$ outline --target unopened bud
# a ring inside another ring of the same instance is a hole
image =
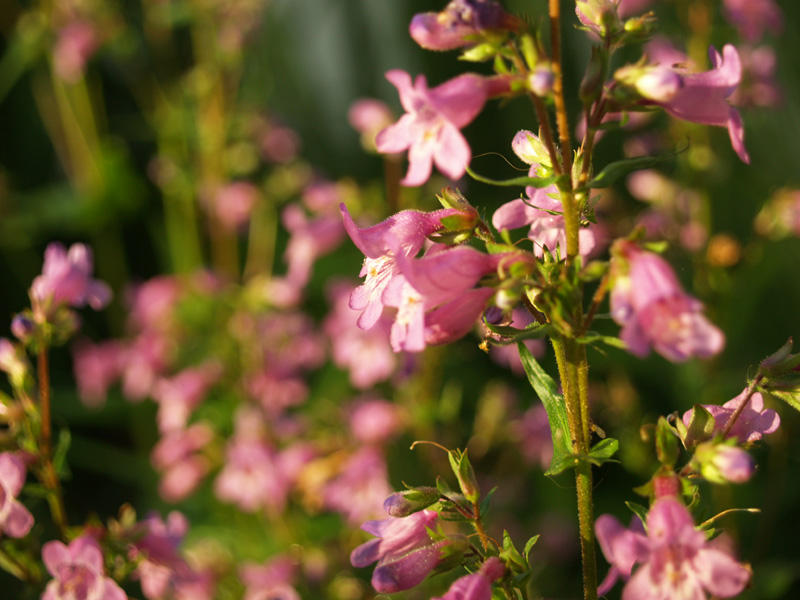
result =
[[[703,477],[710,482],[719,484],[730,483],[743,483],[749,480],[755,472],[755,464],[752,456],[740,448],[726,444],[714,444],[709,442],[698,445],[693,460],[698,466]]]
[[[528,78],[528,86],[535,95],[540,97],[547,96],[552,90],[555,79],[555,76],[549,63],[539,63]]]
[[[579,91],[579,95],[583,103],[586,105],[590,104],[599,97],[602,92],[605,81],[606,73],[606,55],[601,48],[592,47],[591,56],[585,73],[580,85]]]
[[[35,323],[29,318],[22,314],[16,314],[12,320],[11,327],[12,334],[18,339],[24,343],[27,343],[33,335],[35,331]]]
[[[439,491],[433,487],[418,487],[391,494],[384,502],[384,509],[390,516],[399,518],[406,517],[414,513],[427,508],[438,501],[440,497]]]

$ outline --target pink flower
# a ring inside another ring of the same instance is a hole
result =
[[[249,182],[239,181],[222,186],[217,192],[214,198],[213,207],[217,218],[226,229],[235,231],[246,224],[259,198],[259,191],[257,187]]]
[[[774,409],[764,409],[763,396],[759,393],[754,393],[728,433],[726,438],[736,438],[739,443],[751,443],[762,439],[763,435],[774,433],[780,425],[780,417]],[[721,406],[717,405],[702,405],[714,418],[715,424],[711,437],[722,432],[735,411],[740,407],[747,393],[746,388],[738,395]],[[685,425],[690,425],[693,409],[685,413],[682,418]]]
[[[161,438],[154,448],[151,454],[151,461],[156,470],[160,471],[162,477],[159,487],[159,493],[166,501],[177,502],[185,498],[193,492],[208,472],[209,468],[208,460],[198,452],[210,443],[214,436],[213,430],[205,423],[196,423],[184,430],[171,432]]]
[[[733,148],[743,162],[749,163],[749,156],[744,146],[744,129],[740,113],[726,101],[732,95],[742,78],[742,64],[736,48],[731,45],[724,45],[722,56],[711,46],[709,54],[713,69],[702,73],[685,73],[677,71],[684,83],[667,102],[654,102],[674,117],[691,122],[709,125],[727,127]]]
[[[95,345],[87,340],[81,340],[73,346],[73,366],[80,399],[85,406],[98,407],[105,403],[109,387],[120,377],[122,370],[122,360],[125,351],[121,343],[115,340],[105,341]]]
[[[112,292],[106,283],[91,278],[93,266],[92,251],[84,244],[74,244],[67,250],[61,243],[53,242],[46,248],[42,275],[34,279],[31,288],[31,294],[34,305],[34,313],[46,319],[61,305],[80,307],[88,304],[97,311],[107,305],[111,298]]]
[[[136,533],[141,535],[129,550],[130,559],[138,561],[133,576],[139,579],[144,596],[151,600],[160,600],[180,586],[182,582],[191,581],[194,575],[190,567],[180,555],[179,548],[188,529],[188,521],[181,512],[173,511],[167,517],[166,521],[154,513],[149,515],[136,526]]]
[[[331,341],[333,363],[337,366],[348,370],[350,383],[358,389],[367,389],[388,378],[393,374],[397,366],[397,359],[392,350],[389,340],[391,320],[382,316],[375,325],[366,331],[357,327],[358,315],[349,305],[349,299],[353,290],[352,284],[341,282],[330,287],[328,295],[332,309],[324,322],[324,331]]]
[[[162,434],[172,431],[184,429],[193,410],[203,401],[208,390],[221,374],[221,366],[215,363],[208,363],[194,368],[187,368],[170,378],[162,378],[156,382],[152,392],[153,399],[159,404],[158,419],[159,430]]]
[[[3,452],[0,456],[0,526],[5,534],[14,538],[22,538],[28,534],[34,523],[34,519],[32,515],[24,505],[16,499],[25,483],[26,471],[23,461],[15,454],[11,452]]]
[[[134,287],[128,294],[130,309],[127,324],[130,328],[139,331],[151,329],[164,330],[170,325],[175,308],[182,295],[181,282],[173,276],[156,276]]]
[[[344,236],[344,232],[340,219],[332,214],[325,214],[309,219],[301,207],[295,204],[289,204],[282,213],[282,222],[291,235],[283,258],[288,264],[287,279],[298,287],[304,287],[309,281],[313,266],[317,259],[329,253],[338,247]]]
[[[351,105],[348,114],[348,122],[361,136],[362,143],[367,149],[375,151],[376,136],[382,130],[388,127],[394,122],[395,118],[391,110],[384,102],[369,98],[364,98],[358,100]]]
[[[402,277],[397,279],[384,291],[383,300],[386,305],[397,307],[398,311],[391,332],[390,340],[395,351],[420,352],[429,344],[444,344],[464,336],[474,325],[484,310],[489,299],[494,293],[493,287],[473,288],[482,277],[495,271],[505,255],[492,255],[484,254],[467,245],[450,248],[435,246],[422,259],[413,259],[402,254],[397,255]]]
[[[372,563],[378,561],[372,577],[372,586],[380,593],[391,593],[411,588],[420,583],[437,564],[443,547],[448,541],[434,542],[427,530],[435,527],[438,513],[428,510],[423,510],[402,518],[391,518],[366,522],[362,525],[362,529],[378,537],[355,548],[349,557],[354,567],[365,567]]]
[[[662,497],[655,501],[647,517],[647,535],[633,529],[627,530],[611,515],[600,515],[595,524],[598,541],[606,557],[624,578],[631,576],[623,591],[622,600],[697,600],[705,598],[707,593],[720,598],[729,598],[741,593],[750,578],[750,570],[707,541],[703,532],[696,529],[691,515],[684,505],[673,497]],[[638,563],[639,567],[631,577],[632,568]]]
[[[501,560],[496,557],[490,557],[480,568],[478,572],[467,575],[460,578],[453,583],[447,593],[443,596],[431,600],[491,600],[492,594],[492,582],[497,579],[501,578],[504,574],[505,568]]]
[[[295,577],[296,566],[287,557],[277,557],[271,559],[262,565],[251,563],[244,564],[240,569],[240,576],[246,587],[245,595],[243,600],[300,600],[300,595],[294,588],[292,584]]]
[[[278,514],[283,510],[289,491],[289,480],[278,464],[278,457],[274,450],[259,440],[233,437],[226,450],[226,464],[215,480],[214,492],[220,500],[234,504],[243,512],[254,512],[267,508],[271,513]]]
[[[281,124],[276,121],[271,121],[261,139],[261,152],[264,159],[268,162],[276,164],[285,164],[290,162],[296,158],[299,153],[301,146],[301,140],[294,130]]]
[[[415,256],[422,247],[428,236],[442,228],[441,219],[460,213],[453,209],[445,209],[429,213],[407,210],[395,214],[378,224],[367,228],[358,228],[343,202],[340,206],[344,222],[345,229],[354,243],[366,257],[360,275],[365,277],[364,284],[353,291],[350,297],[350,309],[361,311],[357,326],[363,329],[370,329],[380,318],[384,308],[383,295],[387,287],[400,273],[395,250],[399,250],[406,255]]]
[[[410,24],[409,31],[411,36],[421,47],[431,50],[450,50],[474,44],[476,36],[486,30],[517,29],[518,20],[506,12],[500,4],[491,0],[451,0],[442,12],[428,12],[415,15]]]
[[[86,64],[99,46],[99,41],[95,29],[90,23],[82,21],[75,21],[62,28],[58,33],[56,44],[53,50],[54,70],[59,77],[69,83],[75,83],[83,76]]]
[[[526,187],[527,199],[517,199],[506,203],[496,210],[492,218],[492,225],[499,230],[509,230],[530,226],[528,236],[534,243],[534,254],[539,257],[543,257],[545,246],[553,255],[560,249],[562,258],[566,253],[566,237],[562,206],[559,199],[559,193],[555,184],[544,188]],[[522,130],[515,135],[511,147],[520,159],[530,165],[529,177],[541,176],[541,165],[538,161],[549,161],[549,157],[542,156],[541,149],[535,146],[538,142],[538,137],[530,131]],[[579,233],[580,253],[585,256],[595,248],[595,236],[592,228],[581,228]]]
[[[611,313],[614,320],[623,327],[619,336],[626,344],[630,352],[641,357],[647,356],[650,347],[670,361],[681,362],[693,356],[707,358],[720,352],[724,345],[724,334],[702,315],[702,303],[685,293],[667,262],[657,255],[640,249],[633,242],[619,241],[612,247],[612,268],[615,274],[611,298]]]
[[[388,482],[388,475],[385,458],[377,448],[365,445],[347,459],[340,473],[325,485],[323,492],[323,502],[326,507],[341,514],[349,524],[356,525],[371,517],[382,514],[384,500],[392,491]]]
[[[471,122],[482,109],[488,97],[488,87],[487,80],[475,74],[464,74],[429,90],[425,75],[419,75],[413,85],[410,74],[400,70],[390,70],[385,76],[398,89],[401,103],[406,112],[396,123],[381,131],[376,138],[377,150],[382,153],[397,153],[409,149],[409,171],[401,183],[407,186],[419,186],[429,179],[433,164],[450,179],[458,179],[463,175],[470,160],[471,152],[465,139],[459,130]]]
[[[783,27],[783,15],[779,6],[772,0],[723,0],[723,12],[728,21],[736,27],[743,38],[750,42],[758,41],[767,29],[774,33],[779,33]]]
[[[101,549],[94,538],[84,535],[72,541],[68,546],[57,540],[45,543],[42,549],[42,558],[47,569],[54,579],[49,582],[41,600],[127,600],[127,596],[114,580],[104,575],[104,563]]]
[[[395,404],[382,400],[366,400],[357,404],[350,414],[350,426],[353,436],[360,442],[366,444],[386,444],[403,428],[398,408]]]

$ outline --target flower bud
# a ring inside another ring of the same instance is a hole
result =
[[[618,33],[622,25],[617,10],[617,3],[611,0],[578,0],[576,4],[576,14],[583,25],[601,37],[613,37]]]
[[[390,516],[399,518],[406,517],[414,513],[427,508],[439,500],[440,496],[439,491],[433,487],[423,486],[391,494],[384,502],[384,509]]]
[[[709,442],[698,445],[692,461],[698,466],[703,477],[710,482],[719,484],[732,483],[743,483],[749,480],[755,472],[755,464],[752,456],[740,448],[726,444],[714,444]]]
[[[530,75],[528,79],[528,86],[535,95],[540,97],[547,96],[552,90],[555,79],[555,76],[549,63],[539,63]]]
[[[33,335],[35,331],[35,323],[29,318],[22,314],[17,314],[12,318],[11,328],[12,334],[18,339],[24,343],[27,343]]]
[[[598,98],[602,92],[605,81],[606,73],[606,57],[604,52],[600,49],[596,47],[592,47],[591,56],[585,73],[580,85],[579,92],[579,96],[584,104],[588,105]]]
[[[5,371],[9,376],[11,383],[16,387],[21,386],[29,370],[29,365],[26,357],[21,348],[15,345],[6,338],[0,338],[0,370]]]

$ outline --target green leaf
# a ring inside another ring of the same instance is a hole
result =
[[[626,505],[634,514],[640,518],[645,527],[647,522],[648,508],[640,504],[628,501],[626,501]]]
[[[530,384],[544,405],[550,425],[553,445],[553,457],[550,467],[544,474],[549,475],[554,475],[575,464],[575,458],[571,457],[571,463],[561,468],[563,462],[571,456],[572,450],[566,406],[562,395],[558,393],[556,383],[541,367],[524,344],[520,342],[517,344],[520,357]]]
[[[607,187],[622,177],[633,171],[651,168],[661,163],[672,159],[673,155],[659,157],[647,156],[637,157],[613,162],[608,165],[585,186],[589,188],[600,188]]]
[[[601,335],[593,331],[588,331],[583,337],[578,340],[580,343],[589,344],[600,342],[604,343],[609,346],[620,349],[626,350],[627,348],[626,344],[619,338],[612,336]]]
[[[656,432],[656,450],[658,459],[663,465],[674,466],[677,461],[679,454],[678,438],[674,430],[665,417],[661,416],[658,421]]]
[[[56,472],[63,478],[68,472],[68,468],[66,464],[66,456],[71,444],[71,437],[69,429],[62,429],[59,433],[59,437],[53,453],[53,466]]]
[[[531,550],[538,540],[541,535],[537,534],[529,539],[526,543],[524,548],[523,555],[528,562],[529,560],[529,555]]]
[[[487,328],[493,333],[509,338],[514,338],[510,343],[519,340],[543,338],[551,333],[553,328],[550,324],[544,325],[535,323],[525,329],[520,329],[509,326],[497,325],[486,323]],[[501,343],[500,345],[505,345]]]
[[[505,187],[522,186],[528,186],[540,189],[548,187],[557,183],[560,176],[553,175],[549,177],[540,178],[527,176],[514,178],[506,180],[493,180],[479,175],[467,167],[466,171],[472,178],[486,184]]]
[[[683,437],[683,443],[687,450],[692,450],[698,443],[706,441],[712,438],[716,423],[712,414],[703,406],[699,404],[695,404],[691,413],[689,425],[685,427],[685,434]],[[678,418],[676,422],[680,421],[679,432],[683,427],[682,419]]]
[[[619,447],[619,443],[617,439],[613,438],[605,438],[596,443],[589,451],[589,460],[593,463],[598,465],[611,460],[611,458],[617,451]]]
[[[490,490],[483,499],[480,504],[479,510],[482,518],[487,514],[490,506],[491,500],[495,492],[499,488],[496,486]]]
[[[509,560],[516,564],[523,570],[528,568],[526,562],[516,548],[510,535],[507,530],[504,530],[503,535],[503,548],[500,554],[500,558],[505,559],[505,563]]]

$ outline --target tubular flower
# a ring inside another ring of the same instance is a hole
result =
[[[674,497],[664,496],[655,501],[647,517],[647,535],[633,529],[626,529],[611,515],[600,515],[595,524],[598,541],[605,556],[623,579],[630,577],[622,593],[622,600],[698,600],[706,598],[707,593],[719,598],[729,598],[741,593],[750,578],[750,570],[706,540],[704,533],[696,529],[691,515],[686,507]],[[633,567],[638,563],[640,567],[631,575]]]
[[[126,600],[127,596],[114,580],[104,575],[103,555],[99,546],[93,537],[84,535],[72,541],[68,546],[57,540],[45,543],[42,549],[42,557],[47,570],[54,578],[46,588],[41,600]]]
[[[473,44],[477,36],[488,30],[516,30],[520,22],[504,10],[500,4],[491,0],[451,0],[442,12],[428,12],[414,15],[409,28],[410,36],[423,48],[442,51],[455,49]]]
[[[703,306],[700,301],[684,292],[668,263],[658,255],[642,250],[631,241],[619,241],[612,248],[612,271],[614,275],[614,285],[611,291],[611,317],[623,327],[620,336],[632,354],[643,357],[647,355],[651,347],[665,358],[674,362],[682,362],[692,356],[707,358],[720,352],[725,343],[725,337],[722,332],[709,322],[701,312]]]
[[[378,224],[367,228],[358,228],[347,210],[343,202],[340,206],[344,222],[345,229],[354,243],[366,256],[360,275],[366,278],[364,283],[353,291],[350,297],[350,309],[362,311],[357,323],[360,329],[369,329],[379,320],[385,303],[383,299],[384,291],[400,274],[398,254],[413,256],[417,254],[428,236],[442,228],[441,219],[459,213],[456,209],[445,209],[429,213],[411,210],[401,211]]]
[[[701,312],[702,304],[683,290],[669,264],[656,254],[642,250],[631,241],[619,241],[612,248],[612,270],[614,282],[611,294],[611,316],[622,328],[620,335],[631,353],[644,358],[649,352],[650,347],[670,361],[681,362],[693,356],[707,358],[720,352],[724,345],[724,335],[719,329],[709,322]]]
[[[453,583],[448,591],[444,596],[435,598],[432,600],[491,600],[492,594],[492,589],[491,585],[493,581],[503,576],[505,568],[501,560],[496,557],[490,557],[481,567],[479,571],[460,578]]]
[[[0,456],[0,526],[5,534],[14,538],[22,538],[28,534],[34,523],[34,519],[32,515],[24,505],[16,499],[25,483],[26,471],[23,461],[16,455],[10,452],[3,452]]]
[[[470,160],[471,152],[466,140],[459,130],[471,122],[482,109],[487,99],[492,93],[493,84],[503,80],[492,80],[473,74],[463,74],[429,90],[425,76],[419,75],[413,83],[410,74],[400,70],[390,70],[385,76],[398,89],[401,103],[406,112],[397,122],[383,130],[376,136],[376,146],[379,152],[392,154],[409,150],[409,170],[401,183],[406,186],[419,186],[426,182],[430,176],[433,164],[450,179],[458,179],[463,175]]]
[[[780,417],[774,409],[765,409],[762,395],[756,391],[751,397],[747,405],[742,411],[726,436],[728,438],[736,438],[739,443],[750,443],[758,441],[765,435],[774,433],[780,425]],[[722,405],[702,405],[714,417],[715,425],[711,437],[722,432],[729,420],[743,402],[747,393],[747,388],[736,397]],[[694,409],[684,413],[682,419],[687,428],[691,421]]]
[[[419,584],[438,563],[442,549],[450,540],[433,541],[428,530],[435,525],[438,515],[435,511],[424,510],[403,518],[392,518],[365,522],[361,528],[377,537],[357,547],[350,555],[351,563],[356,567],[363,567],[378,561],[372,577],[372,585],[379,593],[391,593],[411,588]]]
[[[708,50],[713,69],[700,73],[684,73],[677,71],[681,77],[683,84],[667,102],[653,101],[674,117],[691,122],[727,128],[733,148],[742,161],[749,164],[750,159],[744,145],[744,130],[742,120],[738,110],[729,105],[727,99],[734,93],[742,78],[742,64],[736,48],[731,45],[724,45],[722,56],[712,47]]]

